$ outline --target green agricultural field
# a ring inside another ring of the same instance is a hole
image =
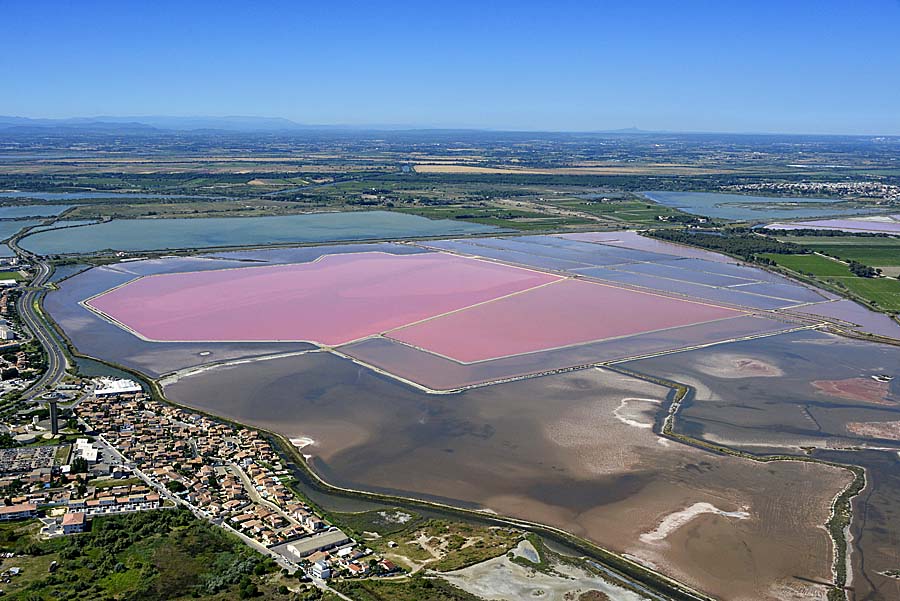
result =
[[[886,277],[876,278],[867,278],[854,276],[847,266],[835,260],[818,255],[809,254],[805,255],[764,254],[763,257],[770,259],[780,266],[785,267],[801,274],[810,274],[822,281],[842,288],[851,294],[870,302],[883,311],[900,311],[900,280]]]
[[[864,278],[851,276],[835,278],[832,280],[844,285],[850,291],[873,302],[880,308],[887,311],[900,312],[900,280],[893,278]]]
[[[886,245],[858,246],[842,245],[807,245],[817,251],[838,257],[844,260],[854,260],[870,266],[900,266],[900,245]]]
[[[900,238],[864,237],[859,236],[833,237],[801,236],[779,237],[779,239],[786,242],[792,242],[818,252],[825,253],[848,261],[853,260],[875,267],[882,266],[900,266]]]
[[[780,266],[802,274],[811,275],[820,280],[843,289],[851,294],[870,302],[883,311],[900,311],[900,281],[895,278],[863,278],[853,275],[847,266],[833,259],[817,255],[788,255],[766,254],[762,256],[773,261]]]
[[[770,254],[761,255],[779,265],[800,273],[807,274],[811,274],[818,277],[828,277],[832,276],[841,277],[853,277],[847,266],[837,261],[819,255],[809,254],[802,255]]]

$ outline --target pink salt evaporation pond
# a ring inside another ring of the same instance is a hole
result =
[[[85,304],[145,338],[158,341],[311,341],[333,346],[558,280],[559,276],[443,253],[396,255],[381,253],[357,253],[326,256],[313,263],[240,268],[212,271],[154,275],[138,279],[88,300]]]
[[[741,316],[746,312],[710,304],[681,299],[604,284],[568,279],[389,332],[386,337],[465,363],[470,363],[687,325]]]

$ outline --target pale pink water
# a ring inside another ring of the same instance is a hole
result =
[[[832,219],[783,223],[775,223],[767,225],[766,229],[781,230],[814,229],[835,230],[854,232],[881,233],[900,235],[900,215],[891,215],[883,220],[865,219]]]
[[[734,260],[724,255],[708,251],[646,237],[632,231],[615,231],[613,232],[588,232],[564,234],[560,234],[559,237],[576,241],[598,243],[621,247],[658,253],[687,258],[697,258],[716,262],[729,263],[734,263]]]
[[[387,337],[466,363],[531,352],[736,316],[744,312],[713,305],[678,299],[580,280],[567,280],[390,332]]]
[[[554,275],[441,253],[398,255],[375,253],[330,255],[311,263],[158,275],[141,278],[88,301],[89,305],[149,339],[163,341],[253,341],[308,340],[331,346],[341,344],[437,315],[560,279]]]

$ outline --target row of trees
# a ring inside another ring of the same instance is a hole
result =
[[[848,237],[871,238],[888,238],[892,236],[886,233],[866,232],[849,232],[835,229],[831,230],[821,229],[795,229],[787,232],[778,230],[770,232],[774,233],[783,234],[788,233],[792,236],[821,237]],[[767,229],[765,233],[770,233]]]
[[[781,242],[776,239],[758,235],[745,230],[736,229],[723,232],[701,232],[686,230],[654,230],[647,233],[651,236],[666,241],[702,247],[711,250],[740,256],[749,262],[755,260],[757,255],[768,253],[775,254],[797,254],[805,252],[804,247],[791,243]]]

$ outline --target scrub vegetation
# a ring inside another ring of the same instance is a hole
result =
[[[158,600],[187,598],[204,599],[264,598],[269,599],[288,599],[292,597],[278,593],[280,574],[276,573],[276,565],[222,530],[196,518],[186,510],[173,509],[93,519],[91,532],[48,540],[36,539],[37,524],[5,527],[0,534],[0,548],[25,556],[5,561],[4,568],[15,566],[22,568],[23,574],[4,587],[8,599],[34,600],[103,599]],[[50,571],[51,562],[56,562],[57,567]]]
[[[430,601],[480,601],[479,597],[466,592],[439,578],[430,578],[422,576],[414,576],[408,579],[398,580],[371,580],[345,581],[333,583],[335,590],[347,595],[355,601],[421,601],[426,599]]]
[[[522,539],[523,533],[517,530],[498,526],[483,526],[442,519],[426,519],[406,510],[386,510],[368,512],[361,514],[342,514],[334,517],[343,525],[354,531],[361,538],[368,538],[368,546],[394,559],[413,572],[423,568],[439,572],[452,571],[505,554]],[[377,538],[372,537],[373,532]]]

